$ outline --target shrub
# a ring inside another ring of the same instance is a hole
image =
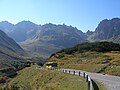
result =
[[[57,52],[58,53],[73,54],[71,53],[79,52],[92,51],[101,52],[114,51],[120,51],[120,44],[115,43],[111,42],[95,42],[89,43],[91,42],[87,42],[85,43],[79,44],[74,47],[65,49],[62,50]],[[53,53],[52,57],[54,55]]]

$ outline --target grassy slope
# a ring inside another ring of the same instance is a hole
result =
[[[50,60],[50,61],[57,62],[59,67],[62,68],[66,68],[77,69],[93,72],[105,73],[109,74],[116,75],[120,76],[120,52],[108,52],[104,53],[100,52],[83,52],[85,53],[80,53],[68,54],[64,54],[64,55],[61,53],[56,54],[56,55],[51,57]]]
[[[26,68],[20,71],[18,76],[11,81],[10,80],[9,85],[14,85],[20,88],[20,90],[87,90],[87,84],[84,79],[78,76],[66,74],[55,71],[47,70],[41,70],[34,67],[28,67],[30,68]]]

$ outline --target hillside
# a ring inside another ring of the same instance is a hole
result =
[[[11,67],[13,64],[18,63],[22,60],[21,59],[20,56],[25,54],[24,50],[12,39],[7,36],[4,32],[0,30],[0,69],[6,67]]]
[[[61,25],[57,25],[49,23],[49,24],[42,25],[40,29],[40,32],[36,35],[33,37],[19,44],[27,51],[29,52],[33,52],[37,53],[35,52],[42,54],[47,54],[49,55],[63,48],[66,48],[71,47],[79,43],[85,42],[86,41],[85,37],[86,38],[85,34],[76,28],[75,28],[71,26]]]
[[[45,61],[45,59],[40,57],[40,56],[35,55],[37,56],[27,54],[14,40],[7,36],[4,32],[0,30],[0,85],[2,82],[2,84],[7,82],[10,79],[16,76],[17,75],[17,71],[18,71],[26,67],[30,66],[30,63],[35,62],[39,64],[40,65],[42,65]]]
[[[56,62],[57,62],[59,67],[62,68],[67,68],[83,70],[92,72],[103,73],[109,74],[116,75],[120,76],[120,46],[119,44],[115,44],[110,42],[97,42],[95,43],[85,43],[74,46],[76,47],[61,50],[54,54],[52,54],[49,61]]]
[[[71,75],[55,71],[49,70],[42,70],[38,68],[35,67],[37,66],[31,66],[33,67],[29,67],[22,70],[18,72],[18,76],[13,79],[8,83],[8,87],[10,88],[11,86],[14,87],[15,90],[19,90],[17,89],[24,90],[64,90],[62,89],[67,90],[87,90],[87,84],[84,79],[85,78],[78,77],[80,76]],[[10,90],[14,90],[12,89],[14,88],[10,89]]]

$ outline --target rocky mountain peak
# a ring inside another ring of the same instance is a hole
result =
[[[95,41],[106,40],[107,40],[113,37],[120,35],[120,19],[118,18],[114,18],[109,20],[107,19],[106,19],[100,22],[100,23],[96,29],[94,33],[94,36],[92,37]]]
[[[89,30],[85,33],[88,35],[92,35],[94,32]]]

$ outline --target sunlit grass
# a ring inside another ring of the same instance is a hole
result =
[[[18,76],[13,79],[13,80],[9,82],[9,85],[13,85],[17,87],[19,87],[20,90],[87,90],[87,84],[84,79],[84,78],[74,75],[70,75],[65,73],[57,72],[59,71],[45,70],[41,70],[37,68],[34,67],[36,66],[31,66],[33,67],[26,68],[22,70],[18,73]]]
[[[82,53],[77,53],[69,55],[70,54],[64,54],[64,57],[58,58],[58,56],[56,55],[51,58],[50,57],[50,61],[56,62],[58,63],[58,67],[62,68],[66,68],[75,69],[88,71],[92,72],[105,73],[109,74],[116,75],[120,76],[120,52],[109,52],[105,53],[95,52],[86,52]],[[59,54],[60,56],[60,53]]]

